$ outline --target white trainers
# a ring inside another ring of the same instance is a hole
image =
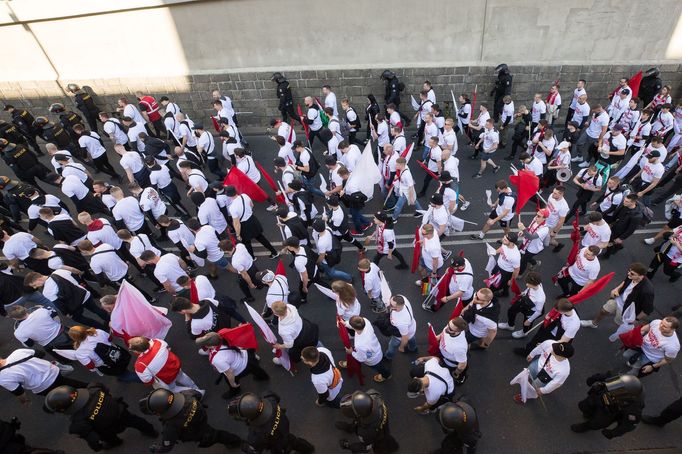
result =
[[[590,162],[589,161],[585,161],[578,164],[578,167],[582,168],[586,168],[590,166]]]
[[[582,162],[583,160],[582,156],[576,156],[571,159],[571,162]]]
[[[465,201],[460,207],[459,209],[462,211],[466,211],[469,207],[470,206],[470,202],[469,201]]]
[[[278,206],[275,204],[273,204],[266,208],[267,211],[272,212],[277,210]]]
[[[423,282],[422,280],[416,280],[415,283],[416,286],[421,287]]]
[[[654,236],[643,240],[645,244],[650,245],[654,244],[655,240]]]
[[[202,356],[208,356],[209,354],[210,353],[206,350],[202,348],[201,348],[199,349],[198,350],[198,354]]]
[[[272,361],[275,365],[281,365],[281,361],[280,358],[276,357],[274,357],[273,356]]]
[[[581,326],[587,328],[597,328],[598,326],[594,324],[592,320],[581,320]]]
[[[522,330],[517,330],[512,333],[512,337],[516,339],[520,339],[526,337],[527,335],[527,333]]]
[[[74,367],[70,365],[64,364],[54,361],[53,360],[52,364],[56,365],[59,369],[62,374],[66,375],[71,373],[74,371]]]
[[[499,329],[509,330],[511,331],[515,328],[511,327],[508,323],[498,323],[498,325],[497,325]]]

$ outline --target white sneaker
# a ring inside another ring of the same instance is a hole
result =
[[[208,351],[203,349],[204,348],[200,348],[199,350],[198,348],[198,354],[202,356],[207,356],[209,355]]]
[[[580,156],[576,156],[571,159],[571,162],[582,162],[583,160],[584,159]]]
[[[512,337],[516,339],[520,339],[525,337],[528,335],[522,330],[517,330],[512,333]]]
[[[281,361],[280,358],[276,357],[273,357],[272,360],[275,365],[281,365]]]
[[[589,161],[584,161],[579,164],[578,167],[582,168],[586,168],[590,166],[590,165]]]
[[[64,364],[58,363],[60,362],[53,361],[52,363],[57,366],[62,374],[66,375],[71,373],[74,371],[74,367],[70,365]]]
[[[654,236],[643,240],[645,244],[650,245],[654,244],[655,240]]]
[[[511,327],[508,323],[498,323],[498,328],[500,329],[509,330],[511,331],[515,328]]]
[[[422,280],[417,280],[416,282],[415,280],[415,285],[419,287],[421,287],[423,282]]]
[[[470,202],[469,201],[465,201],[461,206],[459,209],[462,211],[466,211],[469,207],[470,206]]]
[[[597,328],[598,326],[594,324],[592,320],[581,320],[581,322],[580,322],[582,327],[591,328]]]
[[[272,212],[277,210],[278,206],[275,204],[273,204],[266,208],[267,211]]]

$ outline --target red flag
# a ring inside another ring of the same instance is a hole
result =
[[[474,119],[475,111],[477,96],[477,85],[476,83],[472,96],[471,111],[471,115],[470,120],[472,120]],[[478,125],[481,126],[483,125]]]
[[[517,175],[513,175],[509,176],[511,184],[515,186],[517,190],[516,213],[519,214],[524,205],[538,192],[539,186],[539,179],[532,171],[524,170],[519,170]]]
[[[445,274],[438,285],[436,298],[433,308],[435,311],[439,310],[442,304],[441,299],[447,295],[450,281],[454,273],[454,267],[448,267]]]
[[[259,162],[254,160],[257,167],[268,184],[268,185],[273,191],[273,192],[277,193],[278,189],[277,185],[273,179]],[[283,194],[279,194],[276,198],[277,203],[284,204],[285,202]]]
[[[413,257],[411,267],[411,273],[415,273],[416,270],[419,264],[421,249],[420,230],[420,226],[417,226],[415,232],[414,246],[413,253]]]
[[[579,216],[578,210],[576,210],[575,217],[573,224],[573,229],[571,233],[570,237],[573,243],[572,247],[567,258],[567,265],[570,266],[574,264],[578,254],[580,250],[581,237],[580,233]]]
[[[307,139],[309,140],[309,126],[305,121],[302,121],[305,134]],[[303,117],[303,113],[300,104],[298,104],[297,107],[297,112],[299,116],[299,117]]]
[[[293,144],[292,137],[293,139],[294,127],[294,121],[292,118],[290,125],[290,129],[287,140],[288,143]]]
[[[275,272],[276,275],[278,275],[286,277],[286,273],[285,268],[281,259],[279,259],[278,262]]]
[[[464,308],[463,302],[462,302],[461,298],[459,298],[453,311],[449,319],[451,320],[460,316]]]
[[[440,353],[439,342],[432,325],[428,322],[428,354],[432,356],[441,357]]]
[[[513,279],[511,284],[510,289],[514,294],[514,295],[510,303],[510,305],[514,305],[521,297],[522,292],[518,285],[517,280],[518,279]]]
[[[194,279],[190,279],[190,302],[193,304],[199,304],[199,299],[198,292],[195,281]]]
[[[361,366],[359,362],[351,355],[353,354],[346,353],[347,370],[350,377],[357,375],[360,385],[363,386],[364,384],[364,378],[361,370]],[[351,344],[349,334],[345,326],[343,319],[337,315],[337,326],[339,335],[345,348],[351,348]]]
[[[216,131],[216,132],[220,132],[220,128],[217,118],[213,116],[211,116],[211,119],[214,127]]]
[[[258,349],[258,343],[256,338],[255,331],[252,324],[248,323],[244,323],[234,328],[224,328],[218,331],[218,334],[227,342],[229,346],[247,349]]]
[[[579,292],[567,299],[576,305],[594,296],[598,293],[602,291],[615,275],[615,272],[611,272],[597,280],[588,286],[585,287]],[[556,308],[553,308],[543,322],[545,327],[548,327],[553,321],[558,319],[561,315]]]
[[[416,160],[417,164],[423,168],[426,173],[428,173],[431,177],[437,181],[438,181],[439,176],[427,168],[428,167],[421,162],[422,161]]]
[[[642,79],[642,71],[640,71],[630,78],[627,83],[631,90],[632,99],[633,98],[637,97]],[[616,96],[616,92],[620,89],[620,85],[612,91],[613,96]]]
[[[414,145],[414,143],[410,143],[406,148],[400,155],[400,157],[406,158],[409,154],[411,150]]]
[[[235,187],[238,193],[247,195],[255,202],[264,202],[268,197],[264,190],[255,183],[246,175],[235,166],[232,166],[224,180],[224,185],[231,185]]]
[[[633,328],[632,330],[619,334],[619,337],[622,343],[624,348],[629,348],[633,349],[642,347],[643,341],[643,337],[641,332],[642,326],[638,325]]]

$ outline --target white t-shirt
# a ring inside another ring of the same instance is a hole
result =
[[[228,348],[225,346],[221,346],[211,358],[211,363],[217,372],[221,373],[221,374],[231,370],[236,377],[246,369],[248,360],[248,354],[246,350],[235,350]],[[209,353],[210,356],[213,353]]]
[[[341,302],[339,298],[337,298],[336,303],[336,307],[337,313],[343,320],[347,322],[351,317],[356,315],[360,315],[361,307],[359,302],[356,298],[351,306],[347,307]]]
[[[357,145],[351,144],[347,150],[343,154],[341,161],[348,170],[349,172],[353,172],[357,163],[361,157],[361,152]]]
[[[253,264],[253,258],[246,248],[243,243],[237,243],[235,246],[234,252],[231,259],[231,265],[239,272],[244,272],[249,270]]]
[[[478,313],[475,317],[474,323],[470,323],[468,326],[468,329],[471,334],[477,338],[483,338],[488,335],[488,330],[497,330],[497,323],[490,319],[479,314]],[[495,302],[490,304],[496,304]],[[475,308],[470,309],[474,310]]]
[[[24,232],[18,232],[10,236],[10,237],[4,245],[2,251],[6,259],[11,260],[17,259],[24,260],[29,257],[29,252],[38,246],[33,240],[33,236],[31,234]]]
[[[109,338],[109,333],[99,329],[96,329],[96,334],[93,336],[87,336],[86,338],[75,351],[76,358],[83,366],[87,366],[92,363],[96,368],[101,366],[105,363],[100,356],[95,351],[97,344],[100,343],[107,345],[111,345]]]
[[[198,251],[207,251],[207,259],[211,262],[217,262],[225,255],[219,246],[219,240],[217,236],[217,233],[214,228],[209,225],[204,225],[196,234],[194,245]]]
[[[144,118],[136,107],[132,104],[126,104],[123,110],[123,115],[130,118],[138,124],[144,125],[146,122]]]
[[[577,333],[581,326],[580,319],[574,308],[570,314],[562,314],[560,320],[561,326],[564,332],[562,337],[566,337],[570,339],[574,339]],[[558,327],[556,327],[551,331],[552,335],[556,336],[558,332]]]
[[[588,248],[582,248],[577,255],[575,263],[569,267],[568,271],[570,276],[578,285],[583,286],[590,280],[595,280],[598,276],[600,269],[600,264],[598,258],[595,258],[591,260],[586,259],[583,255]]]
[[[106,153],[106,148],[99,142],[100,136],[95,132],[90,132],[88,136],[84,134],[79,137],[78,142],[81,147],[86,149],[91,158],[95,159],[101,156]]]
[[[143,226],[145,219],[144,214],[140,208],[138,200],[132,196],[128,196],[118,201],[111,211],[116,221],[123,220],[126,227],[130,232],[135,232]]]
[[[549,228],[546,224],[540,226],[535,230],[535,234],[537,234],[538,238],[529,241],[525,249],[528,253],[535,254],[541,252],[544,248],[544,243],[549,233]]]
[[[662,178],[665,171],[664,165],[659,162],[653,163],[647,162],[642,169],[641,178],[644,183],[651,183],[653,180]]]
[[[509,247],[503,244],[500,248],[499,256],[497,260],[497,265],[503,270],[508,272],[512,272],[516,268],[520,266],[521,255],[518,247]]]
[[[125,170],[128,170],[134,174],[142,170],[145,166],[139,153],[134,151],[130,151],[125,153],[121,156],[120,163],[121,167]]]
[[[667,337],[663,335],[660,330],[660,326],[661,320],[655,320],[650,323],[650,331],[643,337],[642,351],[650,361],[655,362],[661,361],[665,357],[671,358],[676,358],[680,348],[679,338],[675,332],[672,336]]]
[[[428,377],[429,381],[428,386],[424,388],[424,395],[426,400],[429,405],[433,405],[437,403],[440,398],[453,392],[455,387],[453,378],[449,370],[441,366],[437,358],[432,358],[427,361],[424,364],[425,377]]]
[[[165,214],[167,209],[165,203],[161,199],[157,191],[153,187],[149,187],[144,189],[142,193],[140,194],[139,203],[143,211],[151,210],[152,216],[156,219]]]
[[[424,237],[421,238],[421,245],[422,249],[421,253],[424,264],[432,271],[436,271],[431,269],[433,263],[433,259],[437,259],[437,265],[439,269],[443,264],[443,258],[441,254],[441,244],[438,236],[434,233],[431,239],[428,239]]]
[[[9,391],[15,391],[20,385],[26,390],[37,394],[45,390],[51,386],[57,378],[59,374],[59,368],[55,365],[47,361],[35,357],[24,362],[0,371],[0,385]],[[35,351],[30,349],[17,349],[9,355],[6,359],[8,365],[35,354]]]
[[[529,162],[524,164],[524,169],[533,172],[537,176],[541,177],[543,174],[543,164],[537,156],[533,156]],[[542,153],[544,157],[544,153],[540,152]]]
[[[107,244],[101,244],[100,246],[96,247],[90,261],[91,268],[95,274],[99,274],[103,272],[110,281],[116,282],[124,278],[128,272],[128,264],[120,259],[113,247]]]
[[[242,158],[237,158],[237,168],[250,178],[254,183],[258,183],[261,179],[261,175],[252,157],[245,154]]]
[[[575,109],[577,104],[578,104],[578,98],[583,95],[586,95],[586,90],[583,88],[575,88],[574,90],[572,99],[569,107],[573,109]]]
[[[413,310],[410,302],[406,299],[402,310],[398,311],[394,310],[390,310],[390,322],[399,331],[401,336],[406,336],[409,338],[413,338],[416,332],[417,325],[413,315]]]
[[[591,109],[588,103],[586,102],[582,104],[578,103],[575,104],[574,111],[571,121],[576,122],[580,126],[585,118],[589,117]]]
[[[546,113],[547,109],[546,105],[544,101],[540,100],[541,101],[534,101],[532,105],[532,109],[531,114],[533,124],[534,123],[538,123]]]
[[[15,323],[14,337],[24,344],[30,339],[41,346],[45,346],[60,334],[62,327],[58,314],[54,313],[49,309],[40,307],[29,313],[26,319]],[[53,318],[53,313],[56,318]]]
[[[492,152],[493,145],[499,143],[499,133],[494,129],[487,130],[489,129],[484,128],[484,131],[482,135],[483,139],[482,146],[484,153],[488,153]]]
[[[159,282],[164,283],[168,281],[170,282],[170,286],[177,292],[181,291],[182,287],[177,284],[177,279],[182,276],[187,276],[187,274],[180,264],[180,258],[174,254],[170,253],[166,253],[160,257],[159,261],[155,266],[154,275]]]
[[[383,359],[382,347],[374,331],[374,329],[370,321],[365,318],[365,328],[359,333],[356,332],[353,345],[354,349],[352,356],[359,362],[371,366],[378,364]]]
[[[474,290],[473,287],[473,269],[468,259],[465,259],[464,271],[455,271],[450,280],[449,287],[450,294],[454,294],[455,292],[462,291],[462,300],[467,300],[471,299]]]
[[[77,176],[73,175],[69,175],[64,177],[61,183],[61,190],[66,196],[70,198],[74,197],[78,200],[83,200],[90,192],[89,188],[83,184],[83,182]]]
[[[307,111],[306,117],[313,122],[309,124],[310,130],[315,131],[320,130],[322,126],[322,122],[320,116],[320,111],[314,107],[310,107]]]
[[[288,302],[289,289],[289,285],[286,276],[276,275],[274,280],[268,288],[265,300],[268,307],[271,307],[273,303],[277,301],[281,301]]]
[[[582,247],[587,247],[593,245],[597,245],[600,243],[608,243],[611,235],[611,229],[609,225],[605,221],[600,225],[590,223],[586,226],[585,231],[581,243]]]
[[[129,140],[127,134],[123,130],[123,128],[119,120],[115,118],[108,118],[103,124],[103,129],[112,140],[116,144],[122,145],[128,143]]]
[[[161,253],[159,249],[154,246],[151,241],[147,234],[142,234],[142,233],[132,237],[131,241],[129,245],[129,250],[131,254],[136,258],[140,258],[140,257],[144,251],[149,250],[153,252],[156,256],[160,256]]]
[[[204,174],[201,170],[197,169],[193,169],[187,174],[188,184],[196,191],[204,193],[207,191],[209,185],[207,180]]]
[[[111,225],[110,221],[104,218],[97,219],[103,223],[103,227],[98,230],[88,230],[86,237],[96,246],[100,243],[105,243],[110,245],[117,250],[121,247],[122,241],[117,235],[116,232]]]
[[[462,332],[456,336],[452,336],[446,332],[444,328],[440,336],[439,343],[439,349],[442,357],[446,365],[453,367],[460,363],[466,363],[467,361],[468,344],[465,333]]]
[[[59,288],[56,282],[52,276],[58,275],[63,278],[72,284],[78,286],[79,284],[74,278],[72,274],[68,271],[59,269],[61,270],[55,270],[51,275],[45,282],[42,292],[45,297],[49,300],[53,302],[57,301],[59,293]],[[82,302],[85,302],[90,296],[90,292],[86,289]]]
[[[242,223],[248,221],[251,217],[253,213],[253,209],[251,199],[247,194],[241,194],[234,198],[229,207],[229,213],[232,218],[238,220]]]
[[[451,151],[451,156],[455,156],[458,150],[458,144],[456,134],[454,130],[447,131],[447,130],[442,133],[441,140],[439,143],[440,148],[450,147]]]
[[[415,185],[413,177],[411,172],[408,167],[404,169],[404,170],[400,172],[400,177],[398,182],[399,190],[399,195],[407,197],[409,196],[410,189]]]
[[[538,355],[538,372],[542,369],[553,379],[542,387],[542,394],[548,394],[560,387],[568,377],[570,373],[570,367],[568,359],[558,360],[552,355],[553,349],[552,345],[557,342],[553,340],[546,340],[541,343],[530,352],[530,356],[534,357]]]
[[[333,401],[341,391],[343,381],[341,377],[335,387],[330,387],[333,383],[334,377],[335,363],[331,352],[326,348],[322,347],[318,347],[319,353],[327,356],[330,363],[330,368],[325,372],[318,374],[311,374],[311,380],[318,394],[328,392],[327,401]]]
[[[216,200],[216,199],[208,197],[199,207],[197,214],[198,219],[202,225],[211,225],[217,232],[222,233],[228,228],[228,224]]]
[[[504,211],[508,209],[508,213],[500,219],[503,221],[508,221],[513,218],[515,213],[513,209],[516,198],[511,196],[511,191],[503,198],[502,203],[498,203],[495,210],[497,216],[501,216]]]
[[[589,137],[596,139],[600,136],[603,127],[608,127],[609,121],[609,115],[604,111],[597,115],[593,116],[587,129],[586,132]]]

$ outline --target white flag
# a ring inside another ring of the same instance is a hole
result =
[[[488,189],[486,190],[485,191],[487,204],[492,207],[493,203],[491,199],[492,193],[492,191]]]
[[[375,162],[372,153],[371,142],[368,142],[363,151],[360,158],[357,163],[354,170],[349,177],[346,186],[348,192],[350,187],[356,191],[360,191],[369,199],[373,198],[374,186],[381,181],[381,173],[379,168]]]
[[[537,393],[535,389],[530,382],[530,376],[528,368],[524,368],[519,374],[510,381],[510,385],[519,384],[520,388],[521,400],[525,403],[529,399],[534,399],[538,397]]]
[[[417,102],[413,95],[410,95],[412,108],[416,111],[418,111],[420,108],[420,103]]]
[[[458,108],[456,100],[456,98],[453,91],[451,89],[451,93],[453,104],[453,115],[456,115],[458,128],[459,128],[460,133],[464,133],[463,127],[461,121],[461,119],[458,114]]]
[[[392,296],[392,292],[386,279],[383,271],[380,271],[381,285],[381,291],[382,301],[386,307],[390,307],[390,300]]]
[[[318,173],[320,180],[320,184],[319,189],[324,193],[328,192],[327,191],[327,187],[326,181],[321,173]]]

